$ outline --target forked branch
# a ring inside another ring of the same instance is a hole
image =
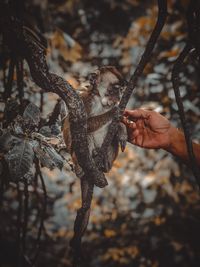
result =
[[[28,63],[32,77],[35,83],[45,91],[48,92],[52,92],[58,94],[65,102],[69,110],[70,128],[71,128],[72,136],[73,148],[76,154],[79,164],[82,168],[90,181],[100,187],[104,187],[107,183],[103,172],[98,170],[92,157],[89,152],[87,137],[87,118],[83,102],[70,84],[58,75],[49,72],[49,69],[47,65],[45,51],[46,48],[44,43],[40,36],[35,37],[30,29],[22,23],[22,21],[17,18],[10,15],[0,19],[0,22],[6,24],[6,29],[2,25],[4,39],[11,50],[23,58],[25,58]]]

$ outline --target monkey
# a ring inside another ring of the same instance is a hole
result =
[[[125,87],[126,83],[119,71],[115,67],[111,66],[105,66],[100,68],[93,73],[89,74],[88,79],[89,83],[88,87],[84,90],[79,90],[79,93],[84,105],[87,115],[87,135],[89,147],[89,151],[92,156],[95,156],[102,144],[105,138],[110,124],[112,120],[114,114],[114,110],[118,105]],[[107,156],[103,159],[102,172],[109,172],[112,167],[113,163],[117,156],[119,151],[119,145],[121,146],[121,150],[124,151],[126,146],[127,134],[125,125],[121,122],[119,122],[118,129],[117,133],[112,142],[108,148]],[[75,173],[80,179],[84,174],[81,167],[79,166],[72,144],[72,138],[70,130],[69,115],[67,112],[63,120],[63,135],[64,141],[66,145],[67,152],[71,154],[73,162],[75,166]]]
[[[84,105],[87,116],[87,136],[90,155],[95,159],[95,157],[102,145],[104,141],[116,110],[117,109],[124,90],[126,87],[126,82],[116,68],[111,66],[106,66],[100,68],[96,71],[88,76],[88,87],[83,90],[79,90],[79,93]],[[63,123],[63,136],[66,146],[67,152],[71,154],[75,172],[77,177],[79,177],[81,182],[82,202],[81,208],[78,210],[74,225],[74,235],[70,242],[70,245],[73,251],[75,251],[76,255],[81,255],[81,240],[87,227],[89,218],[94,184],[89,182],[78,162],[73,148],[71,131],[70,130],[69,113],[66,107],[62,105],[66,111],[66,112],[61,111],[61,116]],[[126,146],[127,136],[126,127],[122,122],[118,122],[118,130],[107,150],[107,155],[104,155],[103,160],[100,165],[96,162],[95,162],[100,170],[104,172],[109,172],[112,167],[113,163],[117,156],[119,151],[119,147],[120,145],[123,152]]]

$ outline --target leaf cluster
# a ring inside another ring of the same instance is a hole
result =
[[[40,127],[41,116],[39,108],[34,103],[28,103],[25,108],[22,114],[16,114],[16,112],[18,105],[15,100],[10,100],[7,104],[4,113],[4,118],[10,117],[10,123],[1,129],[0,140],[0,145],[1,161],[5,163],[0,165],[4,166],[5,164],[8,169],[8,181],[17,182],[25,180],[30,183],[34,178],[34,173],[35,169],[34,165],[37,160],[39,160],[41,166],[49,168],[51,170],[55,168],[63,169],[64,159],[57,153],[58,146],[50,144],[50,139],[55,138],[61,140],[60,136],[55,136],[55,132],[59,133],[58,125],[44,126]],[[5,173],[2,166],[0,170],[1,177]]]

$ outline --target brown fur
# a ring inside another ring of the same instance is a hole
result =
[[[109,73],[112,73],[119,80],[119,84],[123,80],[121,74],[117,71],[115,67],[110,66],[106,67],[102,67],[96,72],[97,76],[96,78],[97,80],[96,84],[94,83],[88,90],[80,92],[80,96],[83,101],[88,117],[87,126],[87,130],[89,134],[93,133],[97,131],[103,127],[108,122],[112,119],[114,112],[114,102],[111,107],[108,106],[104,109],[103,107],[102,111],[103,113],[98,115],[98,111],[96,116],[90,116],[95,110],[92,111],[92,109],[95,109],[95,105],[91,104],[95,97],[99,96],[99,102],[101,98],[100,93],[102,93],[98,91],[98,82],[102,80],[105,74],[107,75],[106,78],[108,88],[105,88],[105,92],[112,84],[113,75],[109,80]],[[69,117],[64,118],[63,133],[64,139],[66,146],[68,154],[69,152],[72,156],[72,159],[75,165],[75,169],[77,176],[81,177],[83,175],[81,167],[78,164],[77,159],[73,151],[72,144],[72,138],[70,128]],[[109,170],[112,166],[113,161],[116,159],[118,152],[118,141],[113,139],[113,143],[110,146],[108,150],[108,159],[105,163],[104,170],[105,172]],[[98,135],[95,135],[96,139],[99,134],[99,141],[102,137],[102,135],[98,133]],[[116,93],[117,95],[117,90]]]
[[[99,70],[101,74],[107,73],[108,71],[114,74],[119,80],[119,81],[123,80],[123,78],[121,74],[115,67],[111,66],[104,66],[99,69]]]

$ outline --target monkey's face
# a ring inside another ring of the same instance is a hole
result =
[[[109,107],[113,106],[118,103],[120,99],[119,89],[119,81],[117,77],[112,73],[108,71],[108,72],[105,73],[101,75],[99,75],[99,79],[97,87],[98,87],[98,91],[99,93],[101,102],[104,107],[108,106]]]
[[[104,69],[103,73],[99,70],[95,73],[90,75],[90,82],[92,85],[97,95],[98,94],[99,95],[101,103],[105,108],[109,108],[114,106],[118,104],[121,98],[123,92],[124,86],[120,80],[114,72],[110,70],[108,68],[106,72]]]

